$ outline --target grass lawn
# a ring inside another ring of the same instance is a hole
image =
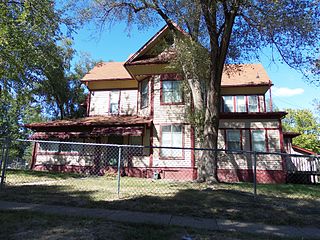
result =
[[[98,219],[66,217],[61,218],[61,216],[39,214],[25,211],[0,211],[0,225],[1,223],[0,239],[15,240],[28,240],[34,239],[45,240],[52,239],[69,240],[71,239],[84,240],[108,239],[113,240],[162,240],[179,240],[188,237],[193,240],[209,239],[216,240],[220,239],[227,240],[251,240],[260,239],[264,240],[271,239],[286,239],[277,237],[231,232],[226,232],[198,230],[186,228],[137,224],[126,224],[107,221],[102,219]]]
[[[117,194],[117,180],[115,175],[81,178],[77,175],[67,174],[58,174],[41,172],[9,171],[7,177],[7,187],[0,194],[2,200],[77,206],[82,207],[88,207],[118,209],[138,211],[169,213],[177,215],[185,215],[201,217],[211,217],[231,219],[252,222],[258,222],[281,225],[315,226],[320,227],[320,185],[296,185],[292,184],[272,185],[258,185],[258,198],[254,199],[252,193],[252,184],[248,183],[234,184],[222,184],[210,185],[186,182],[177,182],[125,177],[121,178],[120,195]]]

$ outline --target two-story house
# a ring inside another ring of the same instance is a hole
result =
[[[189,95],[183,91],[183,78],[169,65],[175,53],[162,42],[170,42],[170,31],[166,25],[140,49],[125,62],[110,62],[98,64],[82,79],[89,91],[89,96],[87,106],[87,117],[81,119],[65,120],[30,124],[26,126],[35,131],[31,139],[44,140],[56,140],[98,143],[172,147],[181,147],[181,149],[169,149],[147,148],[142,152],[130,154],[130,163],[123,166],[127,175],[141,177],[151,177],[155,171],[164,179],[174,179],[193,180],[197,178],[197,159],[202,156],[193,150],[198,144],[195,137],[195,129],[189,124],[187,116],[191,103]],[[232,74],[224,73],[222,81],[222,95],[221,117],[219,125],[219,149],[270,152],[279,152],[284,151],[283,136],[281,122],[286,113],[267,111],[266,93],[270,88],[272,84],[266,72],[261,64],[246,64],[237,66],[242,70]],[[41,144],[36,144],[34,151],[32,168],[37,169],[72,171],[78,172],[93,167],[97,152],[92,154],[85,154],[85,150],[78,145],[74,147],[62,148],[54,144]],[[250,154],[242,154],[220,153],[218,164],[218,176],[221,181],[250,181],[252,177],[252,160]],[[285,182],[285,175],[283,165],[283,160],[279,155],[258,155],[257,178],[259,182]],[[103,153],[106,157],[112,153]]]

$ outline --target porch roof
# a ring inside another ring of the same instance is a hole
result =
[[[145,125],[150,126],[152,120],[143,117],[135,116],[130,116],[113,115],[109,116],[95,116],[76,119],[60,120],[45,122],[26,124],[25,127],[29,128],[35,131],[41,131],[46,132],[53,131],[64,132],[62,131],[69,132],[81,132],[90,130],[90,133],[93,128],[99,128],[114,126],[114,127],[125,126],[129,127],[130,126],[143,126]]]
[[[144,127],[140,126],[136,127],[113,127],[97,128],[93,128],[92,131],[74,132],[37,132],[32,135],[29,139],[36,140],[42,139],[43,140],[53,139],[58,139],[62,140],[76,138],[94,138],[102,136],[116,135],[127,136],[141,136],[143,135]]]

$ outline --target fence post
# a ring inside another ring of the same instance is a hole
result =
[[[254,197],[255,199],[257,195],[257,155],[256,151],[254,151],[253,166],[253,189],[254,187],[253,191]]]
[[[120,190],[120,181],[121,173],[120,175],[121,160],[122,147],[121,146],[117,147],[119,148],[118,155],[118,166],[117,181],[117,192],[119,198]]]
[[[4,183],[5,176],[6,170],[9,154],[10,143],[10,139],[8,138],[6,138],[4,144],[4,149],[3,147],[4,152],[2,154],[2,167],[3,165],[2,170],[1,177],[0,190],[2,190]]]

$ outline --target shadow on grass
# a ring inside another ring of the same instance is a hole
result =
[[[82,191],[71,188],[65,185],[50,185],[44,186],[37,185],[35,186],[7,186],[0,194],[0,199],[10,201],[40,203],[59,205],[64,205],[81,207],[114,209],[150,212],[167,213],[175,215],[194,216],[198,217],[219,218],[249,222],[258,222],[270,224],[281,225],[312,226],[320,227],[320,203],[318,199],[292,199],[284,197],[260,194],[258,198],[254,199],[251,193],[245,191],[228,189],[219,189],[209,188],[201,190],[191,189],[184,189],[180,190],[173,196],[154,196],[136,196],[128,199],[120,198],[109,200],[108,193],[104,192],[104,197],[97,197],[96,194],[102,194],[97,190],[86,190]]]

